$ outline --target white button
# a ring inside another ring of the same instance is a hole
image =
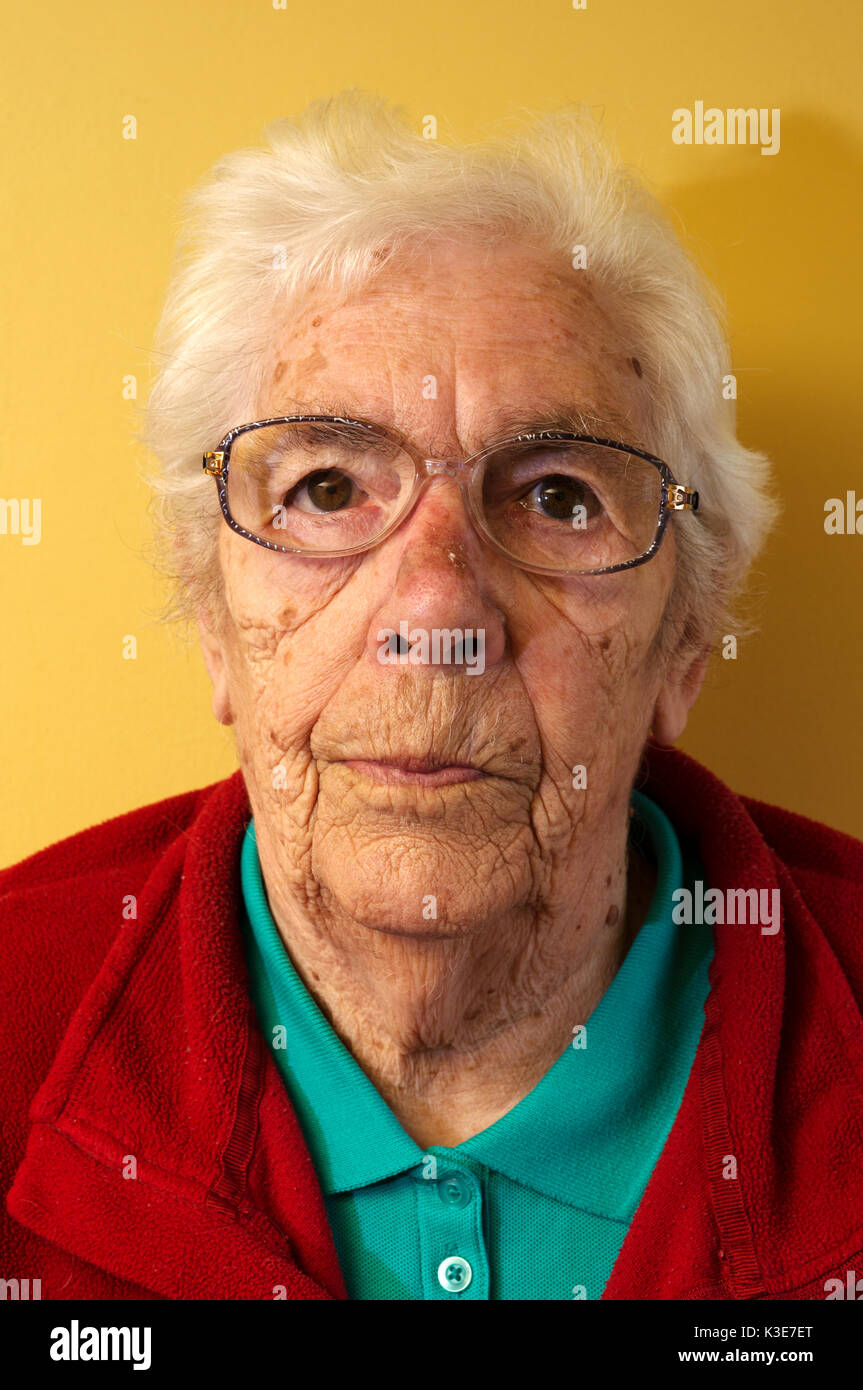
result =
[[[468,1287],[472,1279],[472,1270],[470,1264],[461,1257],[454,1255],[443,1260],[440,1264],[438,1270],[438,1279],[443,1288],[450,1292],[461,1293]]]

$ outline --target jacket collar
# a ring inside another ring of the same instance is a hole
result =
[[[622,1250],[604,1297],[635,1298],[635,1249],[672,1236],[693,1155],[679,1140],[693,1119],[701,1133],[711,1211],[718,1235],[702,1289],[693,1291],[681,1283],[671,1297],[771,1297],[780,1295],[822,1297],[823,1277],[860,1260],[863,1242],[857,1186],[846,1178],[863,1167],[863,1025],[858,1004],[830,941],[806,903],[787,865],[764,836],[782,828],[783,847],[797,863],[808,859],[828,874],[840,840],[849,847],[847,838],[731,791],[706,768],[680,752],[649,743],[645,760],[646,792],[664,808],[683,842],[695,846],[710,887],[780,891],[781,927],[775,935],[762,934],[758,925],[717,925],[704,1030],[678,1120]]]
[[[251,813],[240,772],[203,794],[199,814],[157,863],[138,898],[137,919],[123,926],[67,1032],[51,1070],[30,1110],[34,1125],[27,1153],[10,1196],[10,1209],[21,1223],[112,1274],[172,1299],[272,1299],[282,1287],[290,1298],[346,1297],[314,1170],[296,1120],[251,1012],[239,925],[239,852],[244,826]],[[64,1200],[55,1197],[58,1163],[64,1173]],[[303,1251],[303,1269],[294,1257],[295,1246]]]

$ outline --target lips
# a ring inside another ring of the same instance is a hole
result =
[[[357,759],[346,760],[344,764],[376,782],[392,785],[413,785],[431,787],[443,786],[480,779],[485,775],[480,769],[469,765],[445,763],[434,759],[407,756],[375,760]]]

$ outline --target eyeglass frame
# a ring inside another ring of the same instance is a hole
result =
[[[216,449],[204,452],[202,467],[216,482],[222,515],[232,531],[263,547],[277,552],[322,559],[343,558],[372,550],[394,533],[412,514],[423,492],[435,476],[447,476],[456,481],[471,522],[481,539],[511,563],[526,571],[553,576],[584,576],[617,573],[644,564],[656,554],[664,537],[671,512],[698,510],[699,493],[678,482],[667,464],[655,455],[634,446],[592,435],[562,431],[529,431],[487,446],[464,460],[444,460],[424,457],[404,436],[390,427],[344,416],[312,415],[295,415],[284,417],[270,417],[235,427],[222,437]],[[479,467],[489,456],[514,444],[545,441],[595,444],[638,457],[652,463],[660,473],[661,489],[658,522],[651,545],[644,553],[634,559],[596,570],[564,570],[528,564],[515,558],[485,530],[482,518],[476,514],[470,489]],[[385,438],[399,447],[411,458],[416,469],[414,483],[407,501],[398,516],[371,542],[346,549],[315,551],[275,544],[243,528],[231,514],[227,499],[231,447],[239,435],[270,425],[301,423],[341,424],[362,429]]]

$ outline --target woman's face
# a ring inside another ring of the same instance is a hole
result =
[[[436,476],[405,523],[378,548],[355,558],[321,560],[271,552],[221,527],[219,538],[225,611],[201,630],[218,719],[232,723],[259,833],[273,845],[287,888],[312,911],[341,912],[384,931],[438,936],[471,932],[513,910],[567,911],[576,902],[590,871],[592,846],[623,828],[630,791],[648,731],[670,741],[678,735],[699,683],[692,667],[661,670],[655,648],[675,563],[673,525],[653,560],[610,577],[553,578],[522,571],[488,548],[471,527],[455,482]],[[542,414],[550,406],[577,407],[605,420],[610,437],[634,443],[645,436],[646,380],[581,272],[554,265],[528,247],[487,251],[475,243],[435,250],[404,269],[385,268],[375,284],[344,301],[315,290],[274,339],[256,417],[341,411],[395,428],[429,457],[464,458],[500,434],[499,411]],[[469,674],[465,666],[381,664],[379,633],[409,627],[485,630],[484,672]],[[413,758],[469,769],[440,786],[381,764]]]

